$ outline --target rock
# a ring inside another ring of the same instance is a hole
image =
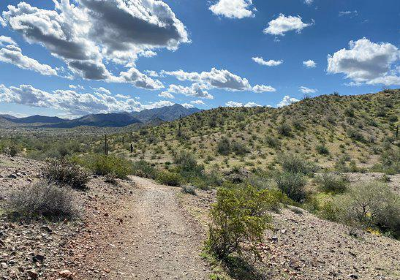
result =
[[[8,265],[6,263],[2,262],[1,265],[2,269],[7,269],[8,267]]]
[[[278,237],[277,236],[273,236],[272,238],[271,236],[271,241],[276,242],[274,243],[278,242]]]
[[[351,273],[348,277],[352,279],[359,279],[358,275],[352,274]]]
[[[59,274],[60,276],[66,279],[73,279],[73,275],[72,272],[71,272],[68,270],[62,270],[64,271],[60,271]]]
[[[33,262],[43,262],[45,258],[45,256],[40,254],[36,254],[38,255],[33,256]]]
[[[8,178],[13,179],[17,179],[17,176],[14,174],[10,174],[8,177]]]
[[[27,275],[32,279],[38,279],[38,273],[34,270],[29,270],[28,272],[27,270]]]

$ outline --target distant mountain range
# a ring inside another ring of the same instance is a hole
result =
[[[160,108],[146,110],[139,112],[130,113],[124,112],[120,113],[98,114],[91,114],[75,119],[69,120],[56,117],[38,116],[40,115],[31,116],[23,118],[19,118],[9,115],[0,115],[0,125],[7,126],[13,125],[20,126],[30,126],[52,128],[73,128],[82,126],[101,127],[123,127],[134,124],[143,124],[160,121],[172,121],[177,119],[182,116],[183,117],[202,111],[200,109],[194,108],[186,108],[178,104],[173,105]]]

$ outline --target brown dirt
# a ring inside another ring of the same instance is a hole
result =
[[[129,198],[117,204],[114,210],[106,214],[106,219],[118,219],[118,224],[108,226],[111,233],[107,238],[96,238],[94,244],[97,248],[87,256],[83,266],[94,266],[89,272],[82,270],[77,272],[78,279],[93,279],[93,271],[98,271],[97,277],[107,279],[208,279],[209,271],[208,266],[200,256],[202,241],[204,236],[197,225],[179,206],[177,195],[179,189],[158,185],[152,181],[132,176],[132,182],[125,183],[125,188],[131,186],[131,194]],[[107,271],[106,275],[100,271]]]

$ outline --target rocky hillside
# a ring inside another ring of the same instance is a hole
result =
[[[323,167],[341,166],[345,168],[372,168],[381,162],[382,154],[394,150],[399,143],[398,131],[400,112],[400,90],[388,90],[380,93],[351,96],[327,95],[311,98],[307,98],[295,104],[278,109],[262,107],[254,108],[221,108],[200,112],[180,120],[154,127],[142,128],[141,130],[123,135],[116,135],[110,143],[110,147],[117,153],[127,153],[127,147],[120,142],[122,136],[132,142],[136,148],[132,158],[148,160],[160,164],[171,162],[175,153],[181,150],[189,151],[208,167],[230,168],[236,166],[246,166],[250,168],[274,168],[281,153],[299,154]]]

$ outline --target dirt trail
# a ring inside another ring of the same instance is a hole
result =
[[[179,189],[158,185],[151,181],[142,178],[132,177],[132,181],[136,184],[131,199],[122,211],[121,216],[129,215],[128,219],[124,219],[120,230],[110,245],[111,249],[104,258],[109,260],[110,273],[107,279],[208,279],[209,271],[207,266],[200,256],[203,235],[192,220],[187,217],[177,201],[177,193]]]

